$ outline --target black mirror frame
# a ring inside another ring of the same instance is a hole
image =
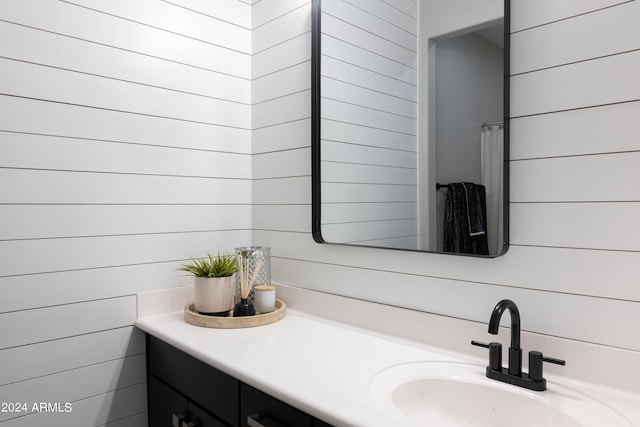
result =
[[[312,236],[317,243],[326,243],[321,234],[321,140],[320,127],[321,94],[320,90],[321,80],[321,66],[320,62],[321,50],[321,0],[312,0],[311,24],[312,28],[311,35],[311,139],[312,165],[311,166],[312,200]]]
[[[311,7],[311,146],[312,159],[311,157],[312,215],[312,235],[315,242],[319,243],[338,244],[346,246],[368,247],[382,249],[477,257],[484,258],[496,258],[491,256],[421,250],[415,249],[387,248],[378,246],[354,245],[343,243],[335,243],[324,241],[321,230],[321,98],[321,0],[311,0]],[[509,236],[510,222],[509,207],[510,181],[509,176],[510,152],[509,148],[510,132],[510,86],[509,82],[510,74],[510,19],[511,15],[510,6],[510,0],[504,0],[504,73],[503,96],[504,139],[503,173],[506,178],[503,182],[503,250],[496,257],[503,255],[507,252],[509,245]]]

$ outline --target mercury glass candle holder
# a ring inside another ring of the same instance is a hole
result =
[[[245,272],[245,280],[251,281],[251,278],[256,277],[250,284],[248,299],[253,303],[254,290],[255,286],[271,285],[271,274],[270,247],[262,246],[235,247],[235,252],[238,262],[243,264],[243,269]],[[236,274],[236,302],[240,301],[241,297],[241,286],[242,278],[240,274]]]

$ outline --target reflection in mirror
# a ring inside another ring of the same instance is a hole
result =
[[[320,242],[487,256],[498,256],[507,249],[507,165],[505,153],[508,146],[508,83],[508,43],[505,14],[509,0],[313,0],[312,95],[313,169],[313,235]]]

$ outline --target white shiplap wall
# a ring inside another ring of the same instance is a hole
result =
[[[321,166],[322,188],[321,229],[325,241],[411,248],[419,248],[418,203],[418,27],[416,3],[404,0],[390,1],[364,1],[323,0],[322,5],[321,23],[322,33],[321,84],[322,88],[321,109],[323,113],[320,125],[322,142]]]
[[[640,288],[638,282],[640,259],[640,237],[634,224],[640,212],[640,194],[638,189],[640,140],[636,123],[640,107],[637,78],[640,73],[639,37],[640,3],[606,0],[536,1],[512,0],[512,55],[511,246],[506,255],[492,260],[315,244],[310,234],[310,161],[308,60],[311,4],[307,1],[283,1],[263,0],[253,7],[266,22],[254,30],[254,42],[265,41],[254,58],[253,69],[257,75],[269,75],[269,83],[255,78],[252,90],[268,86],[271,95],[254,108],[254,197],[254,243],[272,246],[273,278],[276,282],[486,323],[497,300],[512,297],[520,306],[524,330],[640,351],[640,335],[628,333],[629,325],[640,324]],[[261,37],[262,32],[272,34],[268,43]]]
[[[71,414],[0,413],[2,427],[67,425],[72,426],[146,426],[146,399],[144,335],[134,329],[136,292],[189,284],[176,268],[190,255],[198,256],[205,250],[230,250],[251,240],[251,4],[236,0],[110,1],[84,0],[14,0],[2,2],[0,14],[0,180],[0,402],[41,402],[72,402]]]
[[[640,351],[640,337],[627,333],[628,326],[640,322],[639,250],[637,231],[631,225],[639,212],[637,159],[640,148],[634,123],[640,111],[635,77],[639,74],[638,2],[595,0],[566,2],[513,0],[512,109],[512,246],[505,256],[492,260],[314,244],[310,231],[310,0],[181,0],[167,1],[14,0],[3,2],[0,12],[0,46],[0,364],[0,401],[73,401],[72,414],[2,414],[0,424],[7,427],[65,425],[146,426],[143,335],[133,329],[136,292],[188,283],[174,270],[186,256],[207,249],[227,249],[250,241],[272,246],[273,279],[277,282],[483,322],[498,299],[512,297],[520,306],[526,330]]]

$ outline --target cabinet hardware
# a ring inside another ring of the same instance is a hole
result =
[[[269,416],[263,413],[256,413],[258,414],[249,415],[247,418],[247,425],[250,427],[285,427],[271,420],[267,421]]]
[[[182,427],[182,423],[185,418],[186,418],[184,414],[176,415],[177,414],[172,414],[172,426],[175,427]]]

